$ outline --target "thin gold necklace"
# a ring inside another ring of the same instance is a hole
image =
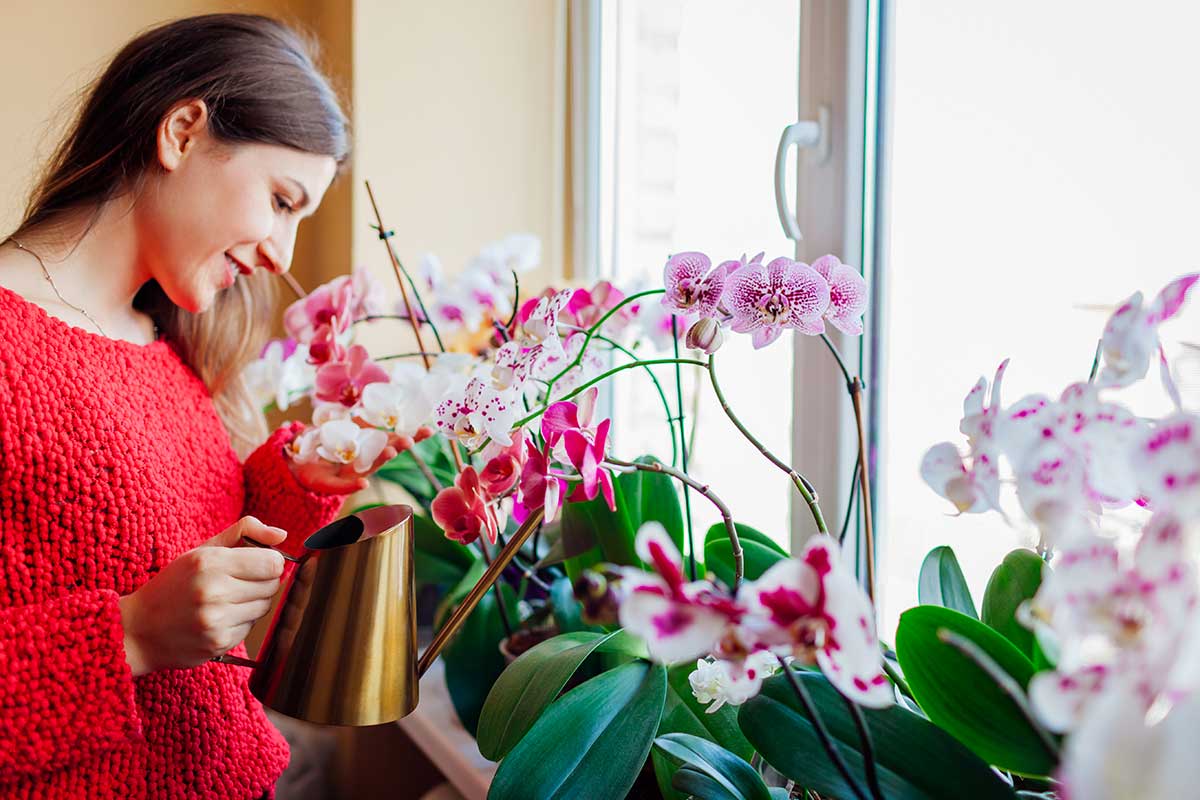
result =
[[[37,260],[42,270],[45,277],[50,284],[54,292],[63,303],[81,313],[92,322],[102,335],[108,338],[108,336],[96,320],[84,309],[71,303],[64,298],[51,277],[42,258],[35,252],[31,250],[14,238],[9,237],[9,240],[13,242],[18,248],[27,252]]]

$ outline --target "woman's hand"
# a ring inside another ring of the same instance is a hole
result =
[[[333,494],[347,494],[365,489],[368,485],[368,477],[399,454],[411,448],[414,443],[413,437],[388,433],[388,443],[366,472],[359,472],[350,464],[336,464],[320,459],[301,464],[289,459],[288,464],[297,480],[301,485],[310,491]],[[362,427],[370,427],[358,419],[354,421]]]
[[[287,534],[282,529],[269,526],[248,515],[202,545],[178,557],[136,591],[120,598],[126,657],[134,676],[160,669],[193,667],[229,650],[244,640],[253,623],[268,612],[282,575],[285,561],[280,553],[266,548],[238,547],[242,535],[271,546],[283,542]]]

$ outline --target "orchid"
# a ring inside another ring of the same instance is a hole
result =
[[[527,517],[531,509],[542,508],[546,522],[553,522],[561,506],[566,486],[566,480],[552,473],[549,460],[546,453],[538,449],[532,441],[526,440],[526,454],[519,480],[519,493],[513,508],[514,519],[522,523]]]
[[[1101,342],[1104,364],[1096,379],[1101,387],[1122,387],[1130,385],[1146,376],[1152,358],[1161,347],[1158,335],[1158,326],[1179,314],[1190,290],[1200,278],[1200,273],[1192,273],[1178,278],[1163,288],[1149,306],[1143,306],[1144,299],[1141,292],[1137,292],[1120,305],[1106,323]]]
[[[330,324],[338,334],[344,332],[355,318],[356,313],[362,313],[364,300],[355,296],[355,283],[350,276],[343,275],[320,287],[303,298],[292,303],[284,312],[284,325],[291,337],[302,343],[308,343],[321,325]],[[365,281],[360,279],[359,286],[365,285]]]
[[[245,377],[249,391],[255,396],[261,406],[273,402],[276,408],[283,411],[288,409],[296,395],[302,394],[310,389],[315,379],[315,371],[307,363],[308,347],[291,339],[276,339],[267,343],[258,359],[247,367]]]
[[[356,344],[349,348],[346,361],[331,362],[324,365],[317,371],[315,395],[317,399],[330,402],[339,402],[348,407],[354,407],[361,399],[364,388],[372,383],[389,381],[388,373],[381,366],[370,359],[367,349],[361,345]]]
[[[663,278],[666,289],[661,305],[670,312],[678,314],[693,314],[699,317],[713,316],[721,299],[726,279],[726,269],[723,264],[713,269],[710,258],[701,252],[690,251],[675,254],[669,258],[664,268]]]
[[[848,335],[860,335],[864,332],[861,317],[866,308],[868,295],[865,281],[858,271],[844,264],[835,255],[826,255],[814,261],[811,266],[826,280],[830,289],[830,302],[824,316],[835,328]]]
[[[729,276],[720,301],[732,314],[732,331],[751,334],[755,349],[764,347],[776,340],[785,329],[793,329],[809,335],[818,335],[824,332],[823,317],[830,303],[830,288],[824,278],[809,265],[784,257],[773,259],[766,267],[748,265]]]
[[[665,663],[685,661],[709,653],[731,625],[740,620],[744,610],[707,580],[684,583],[680,553],[660,523],[648,522],[639,529],[635,542],[636,552],[641,560],[654,566],[657,574],[647,573],[635,568],[622,569],[622,598],[619,608],[619,620],[625,629],[645,640],[651,657]]]
[[[454,486],[442,489],[431,503],[431,512],[435,521],[445,532],[448,537],[465,545],[474,542],[483,532],[492,545],[497,541],[498,529],[493,510],[489,505],[486,491],[480,483],[478,475],[473,467],[467,467],[457,476]]]
[[[388,435],[384,432],[376,429],[360,427],[350,420],[332,420],[320,426],[318,441],[315,452],[329,462],[352,465],[357,472],[367,472],[380,454],[388,444]]]
[[[775,655],[768,650],[759,650],[739,662],[701,659],[697,661],[696,670],[688,676],[689,685],[697,702],[707,704],[706,713],[713,714],[725,705],[738,706],[757,695],[764,680],[778,670],[779,664]]]
[[[469,448],[479,447],[487,437],[505,445],[511,444],[512,439],[510,433],[517,411],[513,392],[499,392],[479,377],[473,377],[462,392],[454,393],[442,401],[435,410],[437,428],[447,436],[462,442]]]

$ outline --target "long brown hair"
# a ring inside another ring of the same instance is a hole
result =
[[[155,137],[160,120],[180,101],[200,98],[209,108],[209,130],[219,143],[272,143],[335,158],[340,173],[349,159],[349,122],[328,79],[315,66],[319,51],[314,39],[271,17],[246,14],[210,14],[175,20],[147,30],[126,44],[85,92],[78,113],[33,190],[14,237],[54,223],[70,212],[94,207],[88,231],[105,203],[128,190],[139,192],[151,169],[157,169]],[[236,450],[243,456],[267,435],[266,419],[250,395],[242,377],[244,367],[257,356],[270,335],[278,299],[277,276],[261,270],[218,295],[212,308],[194,315],[173,304],[153,279],[138,292],[133,306],[149,315],[207,386]]]

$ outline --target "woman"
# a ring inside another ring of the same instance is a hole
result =
[[[398,450],[390,446],[367,474],[317,465],[294,468],[284,448],[303,426],[294,422],[270,434],[239,375],[267,339],[279,276],[289,268],[298,222],[313,212],[348,156],[347,121],[305,42],[278,21],[250,15],[210,15],[171,22],[139,36],[122,49],[93,87],[29,202],[23,221],[0,248],[0,797],[124,798],[269,796],[288,759],[287,747],[247,688],[247,669],[209,661],[239,644],[278,588],[284,559],[272,550],[237,546],[241,536],[290,547],[336,516],[343,499]]]

